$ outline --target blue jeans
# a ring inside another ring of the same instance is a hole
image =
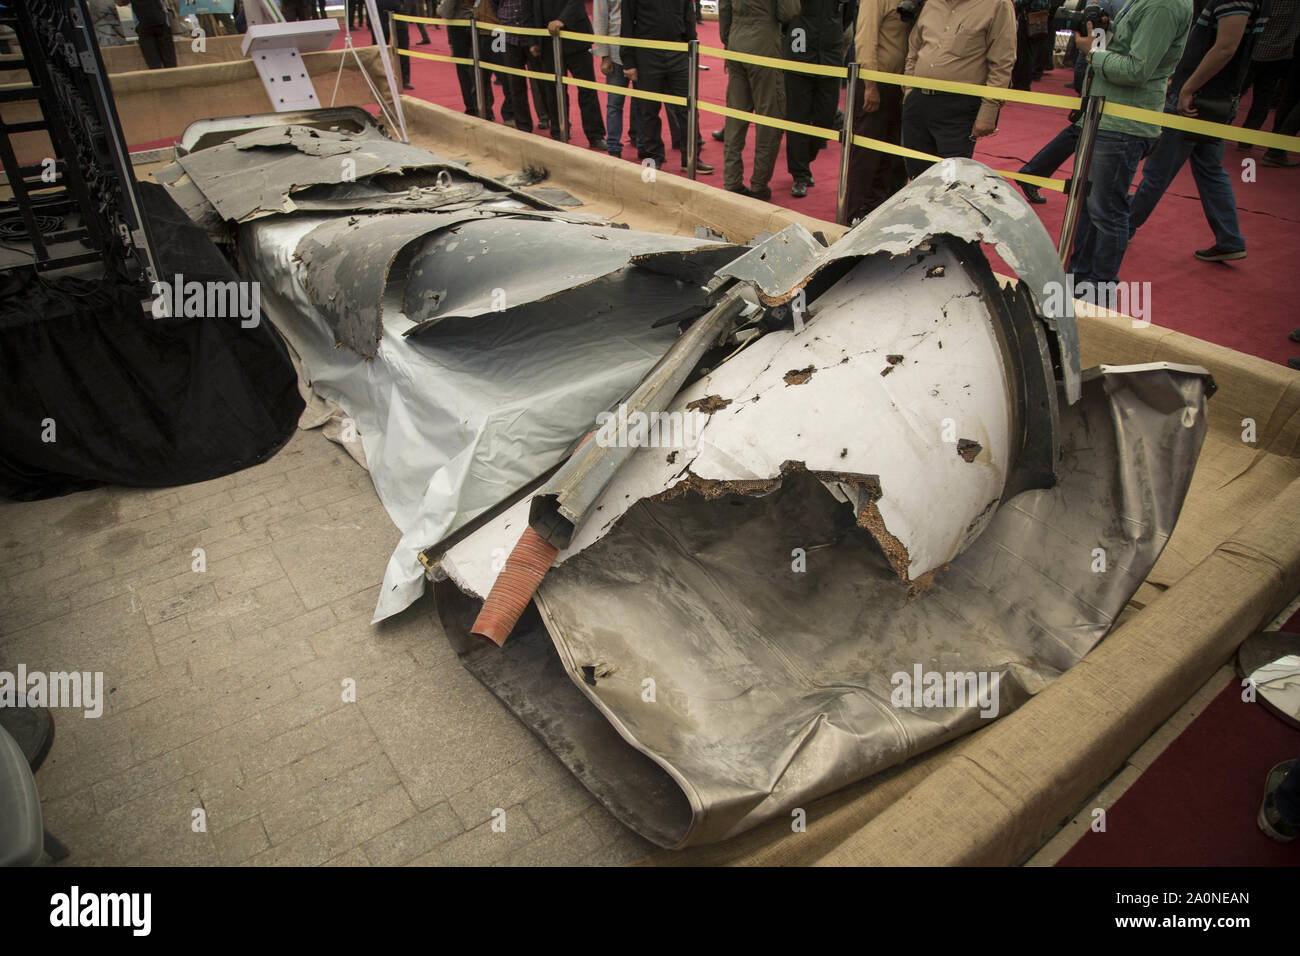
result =
[[[1090,188],[1087,200],[1081,209],[1069,269],[1077,282],[1116,282],[1129,237],[1129,188],[1149,141],[1144,138],[1113,131],[1099,130],[1094,144],[1089,177]]]
[[[628,97],[611,93],[607,95],[606,106],[606,135],[607,151],[612,155],[621,155],[624,111],[625,102]],[[614,61],[614,72],[603,81],[610,85],[626,88],[628,84],[622,65]],[[629,123],[628,130],[634,145],[639,145],[637,131],[637,112],[634,101],[629,108]]]
[[[1194,177],[1205,216],[1214,234],[1215,244],[1220,250],[1245,251],[1245,240],[1240,231],[1231,178],[1222,165],[1226,141],[1221,139],[1210,142],[1189,141],[1181,131],[1166,129],[1162,133],[1154,151],[1143,166],[1143,176],[1131,203],[1130,232],[1135,232],[1147,219],[1185,162],[1190,158]]]

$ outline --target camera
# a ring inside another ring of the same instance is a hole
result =
[[[1057,10],[1053,24],[1054,30],[1068,30],[1073,33],[1079,34],[1087,32],[1089,22],[1095,27],[1102,26],[1103,20],[1107,15],[1100,5],[1094,2],[1089,2],[1084,5],[1081,0],[1080,4],[1073,8],[1062,7]]]
[[[897,8],[897,11],[902,21],[906,23],[914,23],[924,5],[925,0],[901,0]]]

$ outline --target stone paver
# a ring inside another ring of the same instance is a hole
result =
[[[436,865],[625,863],[652,849],[602,809],[549,752],[457,661],[426,598],[392,621],[370,625],[383,571],[400,536],[382,508],[366,472],[318,432],[297,432],[282,451],[260,466],[199,484],[169,489],[103,488],[39,502],[0,503],[0,670],[103,672],[102,716],[88,719],[78,710],[56,709],[56,742],[37,776],[47,827],[73,850],[65,865]],[[494,828],[496,808],[505,810],[506,828]]]

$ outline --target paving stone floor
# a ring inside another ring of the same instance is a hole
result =
[[[459,664],[442,634],[428,598],[379,627],[369,624],[385,565],[399,538],[365,471],[318,431],[300,431],[265,464],[201,484],[158,490],[105,488],[38,502],[0,504],[0,671],[103,671],[106,703],[98,719],[71,709],[57,709],[55,744],[37,776],[47,828],[73,850],[66,864],[610,864],[636,860],[653,848],[614,820],[507,710]],[[505,830],[492,826],[497,808],[505,810]],[[344,701],[346,680],[355,684],[355,702]],[[195,832],[196,810],[202,810],[207,829]],[[194,570],[201,547],[207,569]]]

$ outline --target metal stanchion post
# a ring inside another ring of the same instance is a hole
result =
[[[401,62],[397,40],[396,25],[393,13],[386,12],[388,27],[388,32],[393,66],[396,73],[396,81],[399,89],[404,90],[405,84],[402,78]]]
[[[696,176],[699,142],[697,102],[698,104],[698,69],[699,65],[698,40],[690,40],[688,46],[688,77],[686,133],[687,139],[687,176],[694,181]]]
[[[567,92],[563,81],[564,71],[562,40],[557,34],[551,37],[555,75],[557,115],[551,118],[553,123],[557,123],[561,142],[567,143],[569,139],[569,127],[567,113]]]
[[[836,222],[841,225],[847,225],[847,193],[850,153],[852,146],[854,119],[856,111],[856,89],[858,81],[859,66],[856,62],[849,64],[846,91],[842,137],[842,144],[837,191],[837,207]]]
[[[475,17],[472,9],[470,13],[471,46],[473,63],[476,104],[478,118],[486,118],[485,97],[483,85],[483,76],[480,65],[480,40]]]
[[[1086,198],[1092,151],[1105,103],[1105,97],[1089,97],[1085,91],[1086,99],[1067,204],[1058,244],[1058,252],[1063,266],[1067,267],[1081,207]]]

